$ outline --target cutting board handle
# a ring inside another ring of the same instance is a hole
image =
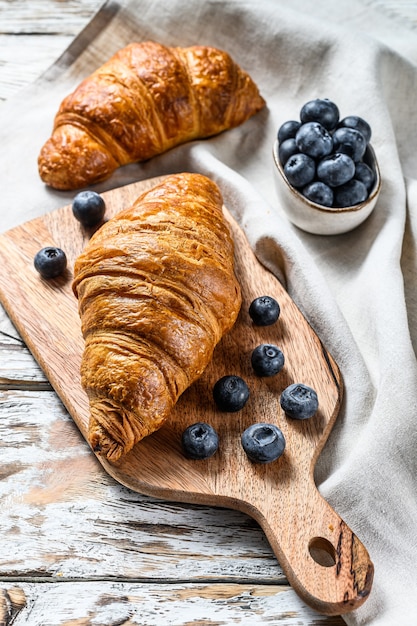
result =
[[[291,585],[303,600],[314,609],[323,614],[330,615],[341,615],[356,609],[365,601],[371,590],[374,568],[366,549],[359,539],[323,498],[313,483],[301,507],[294,506],[288,507],[278,503],[279,512],[270,510],[260,522],[281,565]],[[294,515],[294,520],[288,520],[288,515]]]

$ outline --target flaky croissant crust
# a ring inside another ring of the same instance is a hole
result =
[[[139,197],[132,207],[121,212],[97,231],[75,263],[73,288],[78,300],[85,346],[81,369],[82,384],[88,394],[90,405],[89,440],[93,448],[115,462],[144,437],[158,429],[168,417],[174,405],[185,389],[201,375],[211,359],[215,346],[235,322],[241,305],[240,288],[234,273],[234,247],[229,228],[222,212],[222,197],[216,184],[202,175],[185,173],[167,177],[163,182]]]
[[[64,99],[55,118],[52,135],[41,149],[38,161],[39,173],[45,183],[58,189],[78,189],[106,179],[120,166],[149,159],[187,141],[208,137],[241,124],[266,104],[250,76],[237,65],[226,52],[207,46],[167,47],[155,42],[149,42],[133,43],[119,51],[106,63],[80,84],[75,91]]]

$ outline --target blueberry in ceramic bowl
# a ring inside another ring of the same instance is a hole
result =
[[[376,205],[381,186],[381,177],[375,153],[370,143],[372,131],[368,122],[359,116],[351,115],[339,120],[338,106],[326,99],[317,99],[304,104],[300,112],[300,120],[285,121],[278,130],[277,137],[273,147],[273,161],[276,191],[282,208],[291,222],[301,229],[312,234],[333,235],[345,233],[357,227],[369,217]],[[291,150],[287,149],[291,141]]]

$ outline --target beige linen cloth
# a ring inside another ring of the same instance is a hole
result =
[[[126,0],[122,2],[108,2],[68,50],[46,74],[2,108],[0,135],[0,227],[1,231],[70,202],[74,194],[47,190],[38,178],[36,161],[39,149],[50,133],[53,117],[62,98],[85,76],[128,42],[152,39],[171,45],[208,44],[225,49],[255,79],[268,106],[242,126],[209,140],[192,142],[141,165],[126,166],[97,189],[101,190],[175,171],[198,171],[214,178],[221,187],[227,206],[240,222],[260,259],[279,277],[339,365],[345,382],[345,398],[333,432],[320,458],[316,476],[322,494],[365,544],[376,567],[372,594],[362,607],[344,618],[349,625],[402,626],[417,625],[417,371],[415,351],[417,343],[416,258],[417,216],[417,32],[410,27],[377,14],[366,0],[292,0],[291,4],[282,0]],[[298,116],[302,103],[317,97],[328,97],[338,104],[342,117],[355,113],[367,119],[373,128],[372,142],[379,161],[383,183],[380,199],[373,214],[361,227],[340,236],[311,236],[292,226],[281,211],[274,189],[271,149],[280,123]]]

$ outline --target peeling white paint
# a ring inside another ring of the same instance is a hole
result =
[[[20,612],[13,625],[52,626],[75,624],[94,626],[128,626],[178,626],[204,623],[210,626],[229,624],[252,626],[280,623],[284,626],[343,626],[340,618],[322,617],[304,605],[295,593],[288,587],[247,585],[143,584],[129,583],[92,582],[88,583],[69,583],[36,585],[25,583],[21,585],[27,597],[32,597],[30,604]]]

